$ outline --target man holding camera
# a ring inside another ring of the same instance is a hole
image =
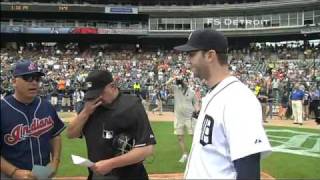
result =
[[[188,79],[184,79],[181,77],[176,76],[166,81],[166,85],[172,84],[172,88],[174,96],[174,111],[175,115],[174,124],[174,134],[177,135],[180,147],[182,152],[182,156],[178,162],[183,163],[188,159],[188,152],[186,147],[184,137],[185,129],[186,127],[189,135],[193,135],[195,124],[195,120],[197,117],[192,116],[198,113],[195,113],[200,111],[199,102],[197,102],[194,90],[188,86]]]

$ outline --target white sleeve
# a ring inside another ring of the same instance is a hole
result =
[[[226,137],[228,142],[230,154],[232,161],[245,157],[249,155],[261,152],[271,152],[271,147],[263,127],[262,120],[262,112],[260,103],[252,96],[243,97],[239,97],[235,99],[226,104],[224,111],[224,129]],[[261,155],[264,156],[264,154]]]

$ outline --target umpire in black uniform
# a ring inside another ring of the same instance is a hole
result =
[[[153,153],[153,148],[156,143],[155,138],[148,119],[147,115],[141,102],[136,96],[121,94],[117,86],[113,80],[111,73],[107,71],[99,71],[90,72],[86,80],[88,90],[85,96],[86,102],[83,109],[69,125],[67,132],[68,138],[76,138],[84,136],[86,140],[88,154],[88,158],[96,164],[89,168],[89,175],[88,179],[149,179],[143,164],[144,159]]]

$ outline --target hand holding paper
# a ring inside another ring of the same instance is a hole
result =
[[[94,163],[89,160],[79,156],[73,155],[71,155],[73,163],[76,165],[78,165],[86,167],[90,167],[94,165]]]
[[[49,179],[49,177],[53,172],[54,171],[50,166],[46,166],[34,165],[32,170],[32,174],[38,179]]]

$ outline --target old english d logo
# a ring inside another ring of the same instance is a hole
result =
[[[206,146],[208,144],[212,144],[212,132],[214,124],[214,120],[211,116],[207,115],[205,115],[204,121],[203,121],[201,133],[200,142],[201,145]]]

